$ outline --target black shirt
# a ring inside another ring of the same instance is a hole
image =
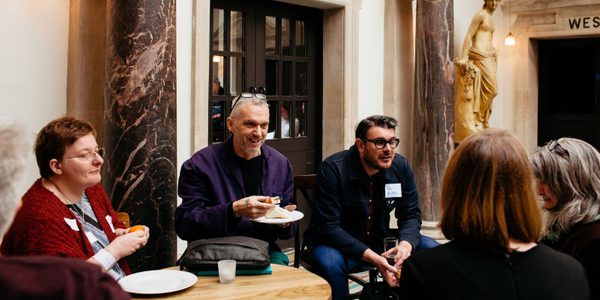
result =
[[[262,154],[249,160],[238,158],[240,167],[242,174],[244,184],[245,192],[245,196],[262,195],[262,190],[260,184],[261,184],[262,178],[263,162],[264,158]]]
[[[545,300],[590,299],[590,291],[583,267],[573,258],[541,244],[523,252],[514,251],[510,254],[497,253],[492,254],[457,241],[452,241],[443,245],[415,253],[403,264],[399,287],[404,299],[494,299]]]

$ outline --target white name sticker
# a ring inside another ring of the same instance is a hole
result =
[[[385,198],[397,198],[402,197],[402,194],[401,183],[391,183],[385,185]]]
[[[79,229],[77,225],[77,221],[74,219],[64,218],[65,221],[71,229],[75,231],[79,231]]]
[[[111,229],[113,233],[115,233],[115,229],[112,222],[112,217],[109,215],[108,214],[105,218]]]
[[[86,231],[85,233],[90,243],[91,244],[92,244],[97,241],[98,241],[97,237],[91,232],[90,231]]]

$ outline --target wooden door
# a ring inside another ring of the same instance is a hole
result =
[[[263,87],[268,100],[270,112],[270,123],[267,143],[286,155],[292,164],[294,174],[314,173],[321,158],[321,117],[322,105],[321,94],[321,53],[322,11],[278,2],[261,1],[214,0],[211,4],[211,70],[209,106],[209,141],[216,144],[223,141],[230,135],[226,130],[225,122],[232,100],[240,93],[255,87]]]

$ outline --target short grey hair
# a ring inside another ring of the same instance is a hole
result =
[[[24,125],[16,121],[0,116],[0,214],[0,237],[4,234],[12,222],[16,208],[20,200],[19,189],[21,186],[24,176],[26,163],[31,149],[30,142],[26,139],[27,135],[24,129]]]
[[[582,140],[574,138],[560,138],[556,147],[552,149],[546,146],[538,148],[531,156],[535,178],[547,185],[550,191],[558,200],[556,207],[549,210],[546,231],[555,234],[560,235],[568,231],[578,224],[583,224],[593,221],[600,212],[600,154],[593,146]]]
[[[237,96],[240,98],[236,98],[232,104],[232,110],[230,114],[230,117],[234,119],[239,115],[239,111],[242,106],[251,104],[257,106],[262,106],[268,109],[268,104],[266,100],[267,99],[257,98],[255,94],[251,97],[245,98],[246,97]]]

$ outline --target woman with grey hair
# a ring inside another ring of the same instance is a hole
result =
[[[571,255],[580,261],[586,270],[592,292],[592,299],[600,299],[600,153],[591,145],[584,141],[573,138],[561,138],[550,142],[539,148],[532,154],[531,159],[538,185],[538,192],[543,200],[543,208],[547,213],[546,228],[542,238],[542,242],[558,250]]]
[[[11,119],[0,116],[0,147],[0,240],[11,223],[20,200],[19,190],[22,186],[26,168],[25,166],[27,161],[29,150],[29,144],[25,138],[24,131],[21,124]]]

